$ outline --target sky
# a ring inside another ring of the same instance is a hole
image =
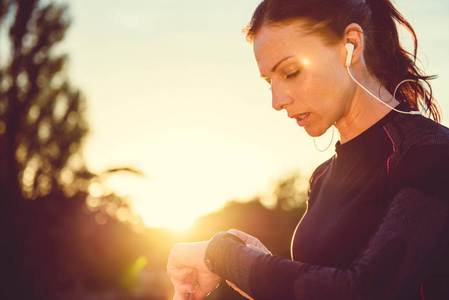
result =
[[[61,47],[69,56],[68,73],[72,83],[82,91],[87,100],[87,116],[91,128],[83,149],[84,156],[90,169],[95,172],[122,166],[129,166],[145,172],[146,178],[121,175],[111,177],[108,182],[109,187],[132,202],[133,209],[142,216],[147,226],[156,227],[187,228],[197,217],[219,209],[230,199],[248,199],[259,194],[267,194],[276,180],[297,170],[307,177],[317,165],[333,155],[333,147],[322,153],[315,148],[313,141],[293,120],[287,118],[285,112],[277,112],[271,108],[271,96],[268,85],[260,78],[250,44],[245,40],[242,30],[247,24],[260,0],[61,0],[69,5],[72,24]],[[445,0],[397,0],[398,7],[415,28],[420,44],[418,55],[427,73],[440,75],[433,84],[434,92],[443,110],[444,124],[449,124],[449,65],[446,55],[449,49],[449,34],[445,31],[449,26],[449,3]],[[325,148],[331,139],[331,133],[316,140],[319,148]]]

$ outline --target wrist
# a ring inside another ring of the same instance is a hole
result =
[[[228,239],[230,239],[242,244],[245,244],[245,242],[235,235],[227,232],[219,232],[210,240],[208,246],[207,246],[204,258],[204,262],[208,269],[212,272],[214,272],[215,268],[215,262],[216,258],[215,256],[218,248],[223,240]]]

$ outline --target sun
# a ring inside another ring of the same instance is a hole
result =
[[[177,231],[182,231],[189,230],[192,226],[198,216],[195,215],[193,211],[180,210],[174,209],[170,206],[166,207],[160,207],[156,210],[150,205],[146,206],[144,205],[141,207],[135,207],[135,213],[141,216],[143,221],[146,226],[153,228],[158,228],[162,227]]]
[[[162,178],[158,179],[153,179],[148,181],[143,190],[134,189],[134,194],[132,204],[132,208],[135,213],[141,216],[144,223],[149,227],[162,227],[177,230],[187,230],[191,228],[197,218],[208,214],[218,209],[223,205],[223,201],[213,201],[213,192],[206,187],[201,188],[193,185],[191,181],[182,180],[181,178],[175,180],[176,185],[165,179]]]
[[[214,189],[207,183],[203,186],[196,186],[189,180],[182,179],[186,174],[171,175],[170,179],[161,176],[156,178],[141,178],[122,176],[111,176],[106,183],[117,195],[126,198],[130,200],[131,208],[134,213],[139,216],[147,227],[154,228],[166,228],[178,231],[189,230],[192,226],[197,218],[208,214],[218,209],[222,206],[224,201],[213,201],[214,195]]]

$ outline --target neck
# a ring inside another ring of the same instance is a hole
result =
[[[349,103],[344,116],[335,123],[335,127],[339,130],[341,144],[348,142],[362,133],[376,123],[392,110],[391,109],[378,101],[355,83],[356,89],[353,98]],[[373,94],[380,99],[392,106],[395,106],[400,103],[381,85],[379,81],[371,76],[366,76],[357,81]]]

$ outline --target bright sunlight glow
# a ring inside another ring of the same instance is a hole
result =
[[[257,145],[245,144],[241,147],[234,141],[222,136],[218,138],[211,136],[206,139],[194,134],[186,132],[174,140],[166,140],[162,144],[152,146],[152,152],[148,156],[150,167],[145,167],[149,172],[146,178],[137,178],[126,174],[111,176],[107,181],[107,185],[111,187],[121,196],[132,195],[132,207],[135,212],[140,215],[147,226],[154,227],[163,227],[180,230],[188,229],[198,217],[205,215],[221,208],[227,200],[233,199],[237,196],[247,199],[266,188],[267,183],[264,179],[268,164],[264,166],[260,162],[266,160],[257,150]],[[99,193],[96,186],[91,186],[92,192]],[[260,175],[251,175],[255,170]]]

